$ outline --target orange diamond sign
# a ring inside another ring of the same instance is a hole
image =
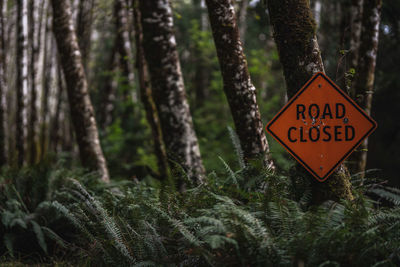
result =
[[[309,80],[266,126],[266,130],[282,145],[319,181],[325,181],[341,162],[346,159],[355,148],[370,134],[376,129],[377,125],[375,121],[369,116],[346,94],[323,73],[317,73]]]

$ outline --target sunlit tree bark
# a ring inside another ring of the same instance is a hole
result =
[[[224,91],[228,100],[238,136],[244,153],[245,160],[251,160],[263,158],[267,167],[273,168],[272,160],[269,157],[269,149],[263,125],[260,118],[260,114],[256,98],[256,89],[252,83],[249,75],[246,58],[243,52],[243,48],[241,42],[233,4],[231,0],[206,0],[212,30],[223,79],[224,85]]]
[[[53,30],[57,44],[58,51],[64,74],[67,85],[68,96],[72,121],[76,135],[81,159],[83,166],[93,171],[97,171],[101,174],[102,180],[108,182],[109,178],[108,170],[106,165],[106,161],[101,148],[92,104],[88,92],[88,88],[85,74],[75,32],[73,25],[69,0],[52,0],[53,20]]]
[[[176,42],[173,30],[173,14],[168,0],[139,0],[139,9],[142,15],[143,37],[143,46],[150,73],[154,99],[160,119],[164,142],[166,146],[168,156],[174,161],[180,164],[194,181],[199,183],[203,181],[205,172],[200,154],[198,141],[195,133],[184,86],[181,69],[176,46]]]

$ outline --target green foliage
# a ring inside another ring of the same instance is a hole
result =
[[[225,172],[218,175],[214,172],[208,175],[208,183],[192,188],[181,194],[169,185],[158,185],[145,180],[138,182],[114,182],[110,185],[104,185],[91,174],[85,174],[81,171],[69,171],[58,166],[57,170],[47,169],[45,178],[47,186],[46,197],[33,202],[40,203],[30,211],[24,200],[26,196],[20,193],[5,177],[10,177],[7,172],[2,176],[0,186],[1,193],[0,210],[1,215],[0,232],[3,238],[0,253],[8,252],[8,256],[25,255],[33,251],[58,258],[61,249],[72,262],[83,264],[100,265],[125,266],[131,265],[144,266],[174,265],[215,266],[241,265],[248,266],[288,266],[302,264],[306,266],[342,265],[347,266],[369,266],[373,265],[396,266],[400,260],[400,207],[400,190],[384,186],[379,183],[368,183],[356,186],[355,200],[336,202],[329,201],[319,206],[309,206],[309,189],[298,191],[288,177],[258,168],[257,164],[245,165],[239,164],[238,170],[220,158]],[[31,247],[28,251],[20,241],[30,240]],[[14,177],[21,177],[30,173],[43,173],[30,170]]]

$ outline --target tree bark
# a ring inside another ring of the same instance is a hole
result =
[[[129,36],[128,17],[128,11],[125,0],[115,0],[114,5],[114,15],[116,30],[116,46],[119,56],[119,66],[120,66],[123,78],[124,78],[122,83],[124,91],[123,92],[123,101],[129,101],[129,98],[133,96],[132,101],[136,102],[136,96],[132,89],[133,89],[134,79],[134,74],[133,57],[130,38]],[[130,115],[134,110],[128,107],[123,112],[121,120],[122,122],[123,128],[125,128],[124,126],[129,119]]]
[[[159,174],[161,179],[165,179],[168,174],[168,161],[164,144],[162,138],[161,126],[159,118],[153,98],[147,63],[144,56],[143,43],[143,34],[141,22],[141,15],[138,6],[138,0],[134,0],[133,3],[136,49],[136,67],[138,71],[140,92],[141,100],[145,109],[147,120],[151,129],[153,139],[154,151],[157,158],[158,168]]]
[[[166,146],[168,156],[183,167],[191,179],[198,183],[203,181],[205,172],[200,154],[198,141],[195,133],[187,99],[179,60],[176,46],[176,42],[173,30],[173,17],[171,8],[168,0],[139,0],[139,9],[142,15],[143,39],[145,57],[148,63],[151,79],[154,99],[160,118],[164,142]]]
[[[82,59],[82,63],[84,68],[87,75],[88,66],[87,66],[90,54],[91,42],[91,38],[93,18],[93,11],[95,3],[95,0],[79,0],[78,12],[77,19],[77,32],[76,30],[77,37]]]
[[[17,160],[17,164],[20,168],[24,162],[24,124],[23,120],[24,106],[24,98],[23,89],[25,77],[23,71],[24,66],[24,62],[25,46],[24,48],[25,38],[23,28],[23,20],[24,0],[16,0],[17,10],[17,22],[16,57],[16,97],[17,101],[16,122],[16,140]]]
[[[365,0],[363,5],[362,28],[360,40],[360,44],[358,54],[358,60],[355,79],[353,84],[354,92],[353,98],[364,110],[367,114],[371,115],[372,96],[374,89],[374,84],[376,60],[378,47],[379,29],[382,0]],[[349,161],[352,173],[360,173],[361,178],[364,178],[367,160],[368,146],[368,139],[365,139],[352,155]]]
[[[43,0],[40,2],[39,9],[40,14],[38,23],[36,26],[35,15],[35,0],[29,0],[28,12],[28,19],[29,31],[28,36],[31,55],[30,53],[29,71],[31,83],[30,86],[30,103],[29,118],[28,137],[29,163],[32,165],[36,163],[38,158],[37,143],[37,133],[36,129],[37,121],[37,106],[36,108],[37,94],[36,84],[37,68],[38,55],[41,45],[41,36],[42,22],[44,10],[44,5],[45,1]],[[37,25],[37,34],[35,30]]]
[[[5,14],[2,12],[4,11],[3,6],[4,1],[0,1],[0,168],[6,164],[6,148],[5,150],[6,145],[5,124],[5,116],[4,103],[3,99],[7,90],[6,89],[5,75],[6,75],[4,67],[5,65],[5,41],[4,16]]]
[[[101,108],[99,111],[99,119],[100,129],[104,130],[111,124],[113,119],[112,115],[114,108],[114,104],[116,97],[117,82],[114,79],[114,74],[117,66],[116,61],[117,55],[116,38],[115,38],[113,46],[111,50],[111,54],[109,55],[108,64],[107,62],[108,69],[103,86],[102,91],[103,92],[101,104]]]
[[[290,98],[311,78],[313,74],[320,71],[324,72],[324,68],[316,36],[316,24],[312,16],[308,0],[269,0],[268,5],[270,20],[274,30],[274,38],[276,43],[286,82],[288,98]],[[302,177],[306,177],[311,182],[312,188],[312,200],[315,205],[329,199],[335,200],[344,199],[353,199],[349,175],[343,163],[324,183],[317,182],[300,164],[297,164],[297,169]],[[300,175],[297,173],[293,175],[293,179]]]
[[[40,157],[42,161],[47,154],[48,142],[48,120],[47,120],[49,112],[49,96],[52,78],[52,67],[54,51],[53,46],[53,39],[51,33],[51,26],[49,17],[49,13],[46,22],[46,30],[44,38],[43,66],[42,79],[41,116],[40,141]]]
[[[193,43],[192,59],[194,67],[194,72],[192,82],[194,88],[195,94],[195,108],[201,108],[209,95],[209,88],[210,73],[207,68],[207,64],[206,63],[207,57],[204,53],[204,48],[201,47],[200,43],[201,39],[197,40],[198,36]],[[199,21],[199,28],[195,29],[202,32],[207,31],[206,25],[208,18],[206,13],[204,0],[196,0],[192,2],[196,7],[196,15],[195,19]]]
[[[249,2],[249,0],[241,0],[239,12],[238,16],[239,28],[239,34],[243,45],[244,47],[245,42],[245,38],[247,29],[247,25],[246,21],[247,15],[247,10]]]
[[[69,0],[52,0],[53,14],[53,29],[61,62],[67,85],[68,96],[72,121],[76,135],[81,159],[83,166],[90,170],[99,172],[103,181],[108,182],[109,178],[108,170],[106,165],[106,161],[101,148],[92,104],[88,92],[88,88],[85,73],[83,68],[81,55],[73,25]]]
[[[244,153],[245,160],[249,161],[260,158],[264,160],[266,166],[273,169],[273,163],[269,156],[269,149],[262,122],[261,122],[259,109],[256,100],[256,89],[252,83],[249,75],[246,58],[243,52],[242,44],[240,40],[239,31],[233,4],[231,0],[206,0],[212,30],[224,84],[224,91],[228,100],[238,136]]]
[[[60,123],[59,124],[62,103],[62,99],[64,88],[63,77],[61,68],[59,60],[58,59],[57,68],[57,94],[56,96],[57,100],[55,109],[55,113],[51,124],[50,139],[51,148],[50,149],[55,152],[57,152],[58,148],[59,139],[60,139],[59,131]]]
[[[363,0],[352,0],[351,2],[350,17],[350,56],[349,60],[350,64],[350,68],[354,68],[355,69],[357,68],[358,58],[358,53],[360,44],[361,28],[362,16],[362,12]]]

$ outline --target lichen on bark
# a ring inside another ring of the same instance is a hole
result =
[[[269,149],[263,126],[261,121],[259,109],[256,100],[256,89],[252,83],[250,77],[248,70],[247,63],[240,38],[234,6],[231,0],[206,0],[212,30],[223,79],[225,93],[228,101],[235,125],[236,132],[238,135],[245,159],[246,161],[262,158],[268,168],[273,168],[273,163],[269,156]]]
[[[195,133],[184,86],[182,74],[176,46],[175,36],[173,30],[173,15],[169,1],[165,0],[139,0],[139,7],[142,17],[141,21],[143,29],[143,46],[150,73],[154,99],[160,119],[163,137],[167,152],[170,162],[175,162],[181,165],[191,179],[197,183],[203,182],[205,172],[201,158],[197,137]]]
[[[67,86],[67,90],[71,116],[78,144],[82,165],[92,171],[98,171],[103,181],[108,182],[109,176],[105,158],[101,148],[92,104],[88,92],[88,88],[85,73],[83,68],[81,54],[79,49],[76,35],[72,20],[70,5],[69,0],[52,0],[53,20],[53,31],[57,43],[57,47]]]

